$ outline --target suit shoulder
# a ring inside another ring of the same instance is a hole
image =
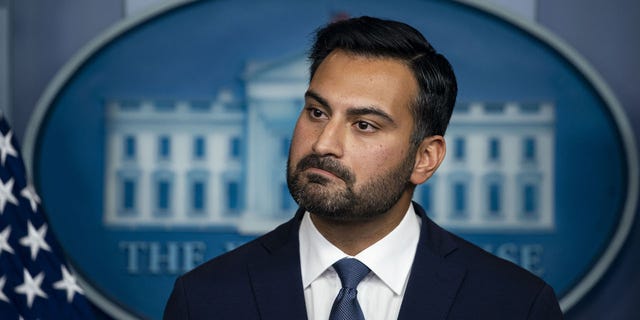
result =
[[[487,277],[495,282],[516,283],[521,287],[538,290],[546,284],[541,278],[536,275],[512,262],[496,256],[490,253],[474,244],[455,235],[451,234],[458,246],[457,250],[451,253],[450,259],[463,264],[466,266],[471,275]]]
[[[508,305],[515,308],[517,306],[513,302],[518,301],[517,305],[525,308],[532,308],[543,300],[552,301],[551,305],[552,309],[559,310],[558,303],[552,288],[540,277],[510,261],[500,258],[469,242],[455,235],[452,235],[458,245],[457,249],[450,254],[449,260],[464,265],[466,269],[466,273],[462,291],[473,292],[483,292],[485,299],[501,302],[503,306]]]
[[[461,304],[469,308],[459,308],[452,312],[453,318],[464,318],[465,311],[460,309],[476,310],[480,314],[490,314],[499,309],[502,315],[511,315],[515,318],[550,319],[562,319],[562,314],[557,299],[553,290],[546,282],[536,275],[512,262],[498,257],[459,237],[452,235],[458,246],[456,250],[450,253],[448,260],[465,266],[466,272],[463,283],[458,294],[459,301],[467,301]]]

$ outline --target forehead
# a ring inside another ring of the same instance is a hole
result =
[[[332,104],[343,104],[347,106],[372,105],[392,111],[407,110],[417,95],[417,82],[410,68],[401,60],[383,57],[371,57],[353,54],[337,49],[327,56],[317,69],[309,85],[309,90],[320,95]]]

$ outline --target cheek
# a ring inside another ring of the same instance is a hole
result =
[[[291,141],[289,152],[289,157],[293,160],[299,159],[301,157],[300,154],[305,154],[310,147],[309,141],[311,140],[309,133],[305,126],[300,124],[299,120],[294,129]]]
[[[354,169],[364,176],[375,175],[379,172],[384,171],[391,167],[395,166],[398,160],[401,156],[401,151],[381,144],[377,145],[371,145],[367,147],[359,153],[361,156],[354,160]]]
[[[384,145],[370,145],[362,149],[359,152],[355,153],[356,157],[354,167],[356,171],[360,171],[360,174],[364,176],[372,175],[376,175],[377,172],[383,171],[389,166],[393,158],[393,150],[385,147]]]

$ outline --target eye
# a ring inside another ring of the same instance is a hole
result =
[[[308,112],[311,118],[316,119],[321,119],[326,117],[325,113],[321,110],[317,109],[318,108],[309,107],[308,110]]]
[[[358,130],[368,132],[373,132],[377,130],[377,128],[370,123],[365,121],[359,121],[355,123],[355,124],[358,129]]]

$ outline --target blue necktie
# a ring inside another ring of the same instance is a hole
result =
[[[352,258],[343,258],[332,265],[337,273],[342,283],[342,287],[335,300],[330,315],[329,320],[364,320],[364,316],[357,299],[357,287],[359,283],[370,271],[368,267],[356,259]]]

